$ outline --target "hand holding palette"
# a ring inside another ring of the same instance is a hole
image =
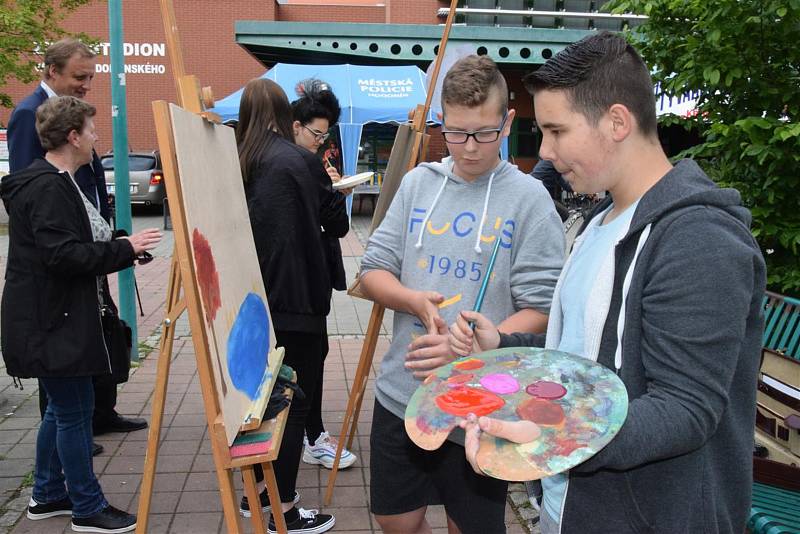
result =
[[[440,447],[454,427],[470,414],[508,421],[529,421],[538,426],[541,433],[534,441],[518,444],[485,433],[481,435],[477,462],[483,473],[496,478],[512,481],[534,480],[564,471],[588,459],[604,447],[618,433],[627,414],[628,399],[624,385],[612,371],[592,361],[563,352],[533,348],[505,348],[458,360],[441,368],[427,378],[412,396],[405,414],[405,428],[411,440],[423,449],[434,450]]]

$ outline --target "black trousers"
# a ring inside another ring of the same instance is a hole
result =
[[[95,425],[109,420],[116,414],[115,409],[117,398],[117,388],[110,374],[108,375],[102,375],[93,377],[93,383],[95,403],[92,421]],[[47,405],[47,396],[40,382],[39,383],[39,400],[40,414],[43,418]]]
[[[302,399],[294,397],[291,404],[280,450],[277,458],[273,464],[282,503],[293,502],[299,466],[303,450],[303,436],[307,418],[322,380],[322,364],[328,349],[327,332],[317,333],[275,331],[277,344],[286,350],[283,363],[293,368],[297,375],[298,384],[306,396]],[[262,481],[264,477],[260,465],[256,465],[254,470],[257,481]]]
[[[329,349],[327,334],[324,340],[323,352],[321,360],[319,364],[319,375],[318,386],[315,391],[315,396],[311,399],[310,410],[306,418],[305,427],[305,434],[312,445],[325,429],[322,419],[322,403],[324,379],[324,365]]]

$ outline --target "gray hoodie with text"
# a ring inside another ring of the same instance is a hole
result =
[[[423,163],[406,175],[383,221],[370,238],[361,263],[361,274],[374,270],[385,270],[396,276],[404,286],[417,290],[440,292],[446,300],[440,307],[440,316],[450,325],[461,310],[472,309],[496,240],[500,238],[501,244],[481,312],[497,323],[521,309],[532,308],[547,315],[555,285],[564,261],[565,245],[563,227],[550,198],[540,182],[523,173],[515,166],[502,160],[492,171],[472,182],[467,182],[452,172],[452,160],[448,157],[440,163]],[[407,313],[395,312],[392,343],[382,362],[376,386],[376,397],[382,405],[396,416],[403,418],[407,403],[420,383],[404,366],[408,346],[414,338],[427,332],[418,318]]]

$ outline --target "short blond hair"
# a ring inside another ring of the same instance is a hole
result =
[[[49,68],[52,64],[59,73],[64,68],[72,57],[76,55],[82,58],[92,59],[97,55],[84,43],[79,40],[72,38],[65,38],[50,45],[45,52],[44,59],[44,75],[45,79],[49,78]]]
[[[88,118],[94,117],[97,109],[92,105],[82,100],[72,96],[62,96],[51,98],[44,102],[36,111],[36,122],[35,127],[45,152],[55,150],[66,144],[70,133],[74,130],[78,132],[82,132]]]

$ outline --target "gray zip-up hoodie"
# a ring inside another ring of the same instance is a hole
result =
[[[440,292],[446,299],[440,309],[440,315],[450,325],[461,310],[472,309],[496,239],[502,241],[481,311],[497,323],[521,309],[532,308],[547,314],[555,285],[564,261],[565,245],[563,228],[552,201],[541,183],[503,160],[492,171],[472,182],[467,182],[452,173],[452,160],[448,157],[440,163],[423,163],[406,175],[383,221],[370,238],[361,263],[361,274],[374,270],[385,270],[395,275],[404,286],[417,290]],[[415,337],[427,333],[422,324],[414,315],[395,312],[392,343],[382,362],[376,386],[376,397],[382,405],[396,416],[403,418],[407,402],[420,383],[404,365],[408,346]]]
[[[755,399],[763,323],[761,303],[765,288],[765,263],[749,228],[751,217],[735,190],[718,188],[692,160],[681,161],[641,198],[628,231],[615,248],[613,266],[599,276],[592,295],[607,295],[592,302],[594,318],[602,314],[602,320],[586,322],[586,338],[597,339],[597,362],[617,371],[627,388],[630,404],[627,419],[618,435],[594,457],[570,471],[561,520],[561,533],[743,533],[750,506]],[[557,288],[547,336],[547,346],[558,342],[561,317]],[[502,336],[501,347],[541,343],[541,336]],[[590,219],[604,211],[610,201],[600,205]]]

